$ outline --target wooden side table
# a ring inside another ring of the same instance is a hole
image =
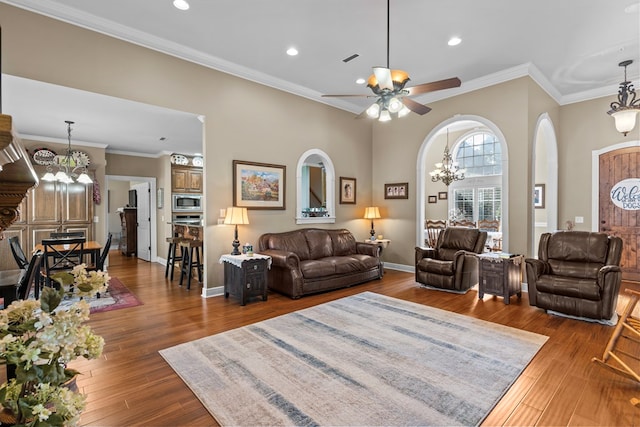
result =
[[[515,255],[503,253],[484,253],[478,255],[479,261],[479,291],[478,295],[481,300],[485,293],[504,297],[504,304],[509,304],[511,296],[515,294],[519,298],[521,298],[522,272],[522,266],[525,258],[521,255]]]
[[[239,255],[222,255],[219,262],[224,264],[224,294],[226,299],[231,294],[239,298],[242,306],[246,305],[247,301],[251,298],[257,296],[262,296],[263,301],[267,301],[268,277],[268,272],[271,262],[271,257],[255,253],[252,257],[243,254]]]

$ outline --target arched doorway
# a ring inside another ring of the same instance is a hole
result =
[[[532,152],[532,182],[535,188],[544,188],[544,200],[539,203],[535,203],[533,195],[530,203],[533,214],[532,229],[532,242],[531,253],[533,257],[537,256],[537,250],[540,236],[543,232],[558,230],[558,155],[556,134],[551,120],[548,114],[544,112],[538,119],[534,134]]]
[[[497,126],[492,122],[482,117],[473,115],[458,115],[442,122],[432,129],[424,140],[418,152],[417,164],[416,207],[417,211],[416,232],[416,246],[424,246],[424,227],[429,196],[433,193],[437,194],[437,203],[446,203],[447,207],[444,212],[448,215],[449,198],[448,190],[435,185],[429,177],[429,173],[434,167],[432,160],[438,156],[433,157],[435,152],[442,158],[442,151],[434,148],[439,135],[445,134],[447,129],[455,129],[459,131],[478,129],[485,129],[496,137],[500,144],[502,155],[502,180],[501,184],[502,192],[502,200],[501,227],[503,231],[502,238],[502,246],[504,251],[508,250],[508,232],[509,228],[508,209],[508,151],[505,137]]]

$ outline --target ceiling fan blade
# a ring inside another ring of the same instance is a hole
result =
[[[461,85],[460,79],[456,77],[447,79],[423,84],[404,89],[409,92],[409,95],[415,95],[435,91],[457,87]]]
[[[423,115],[431,111],[431,108],[406,97],[405,96],[402,100],[403,104],[409,109],[415,113],[420,114],[418,115]]]
[[[394,88],[391,74],[391,70],[389,68],[379,67],[373,67],[373,72],[376,78],[378,85],[380,89],[384,89],[393,90]]]
[[[360,94],[334,94],[330,95],[321,95],[321,97],[369,97],[372,95]]]

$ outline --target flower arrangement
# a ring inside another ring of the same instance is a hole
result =
[[[89,319],[90,305],[84,298],[106,292],[110,277],[103,271],[87,272],[85,263],[68,272],[58,273],[52,277],[59,285],[59,289],[44,286],[39,300],[25,300],[17,301],[0,311],[0,363],[4,362],[11,370],[15,369],[15,375],[0,387],[0,403],[3,415],[11,417],[14,425],[39,426],[64,426],[76,424],[85,405],[85,396],[67,383],[80,372],[67,368],[67,364],[81,356],[90,359],[100,357],[105,340],[94,334],[89,326],[82,324]],[[71,304],[59,305],[63,300],[70,300]]]

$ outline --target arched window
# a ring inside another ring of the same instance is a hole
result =
[[[502,159],[501,144],[493,133],[486,131],[476,131],[464,135],[454,147],[453,154],[453,160],[457,162],[461,169],[465,169],[465,179],[451,184],[451,188],[453,204],[453,212],[449,215],[460,219],[464,218],[472,221],[485,220],[500,220],[502,215]]]

